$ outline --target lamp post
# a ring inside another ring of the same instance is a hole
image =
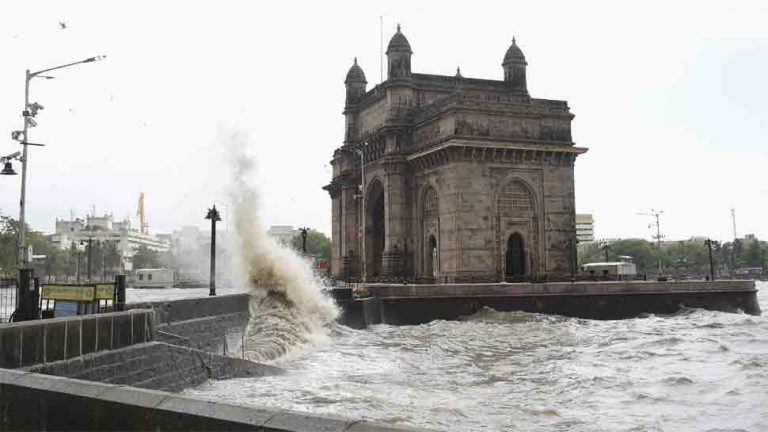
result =
[[[349,148],[341,147],[341,149],[356,153],[360,157],[361,173],[360,198],[362,203],[362,214],[361,218],[362,234],[362,282],[366,284],[367,276],[367,266],[366,243],[366,208],[365,185],[365,163],[363,151],[359,148]]]
[[[92,259],[92,244],[94,238],[92,232],[87,239],[80,242],[80,244],[86,246],[87,254],[87,282],[90,282],[92,279],[91,265]]]
[[[27,165],[29,158],[28,145],[34,145],[42,146],[28,141],[28,130],[30,126],[36,126],[34,119],[38,111],[44,108],[36,103],[30,104],[29,99],[29,91],[30,83],[33,78],[39,77],[47,79],[51,79],[54,77],[40,75],[44,73],[77,65],[102,60],[106,56],[96,56],[79,61],[38,71],[32,72],[27,69],[25,73],[25,101],[22,113],[24,120],[23,130],[13,132],[12,137],[20,142],[22,146],[22,156],[18,159],[22,162],[21,179],[21,195],[20,202],[17,262],[19,268],[26,268],[28,261],[26,246],[25,208]],[[6,162],[6,166],[3,171],[6,171],[10,162]]]
[[[310,228],[302,227],[304,228],[299,228],[299,231],[302,238],[302,250],[303,254],[307,254],[307,248],[306,248],[308,232],[310,231]]]
[[[214,204],[213,207],[209,209],[205,218],[207,220],[211,220],[211,241],[210,264],[209,296],[216,296],[215,285],[215,261],[216,239],[216,222],[221,221],[220,215]]]
[[[707,238],[704,243],[707,246],[708,250],[708,254],[710,266],[710,280],[713,281],[715,280],[714,267],[714,263],[713,259],[712,250],[713,246],[717,247],[717,242]]]

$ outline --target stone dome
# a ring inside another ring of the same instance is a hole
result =
[[[524,55],[522,51],[516,44],[517,43],[514,37],[512,43],[507,51],[504,58],[502,65],[505,65],[509,63],[522,63],[527,64]]]
[[[345,84],[352,83],[367,83],[365,75],[362,69],[357,62],[357,58],[355,58],[353,64],[346,75]]]
[[[387,55],[391,52],[406,52],[412,55],[412,51],[409,43],[405,36],[401,33],[400,26],[398,23],[396,33],[394,34],[389,43],[386,53]]]

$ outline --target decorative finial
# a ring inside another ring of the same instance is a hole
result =
[[[461,78],[462,77],[460,69],[459,65],[458,67],[457,65],[456,76],[457,77]]]
[[[397,25],[397,32],[400,32],[401,31],[401,27],[399,23]]]
[[[354,57],[354,65],[357,65],[357,57]]]
[[[516,44],[516,40],[514,36],[513,37],[512,42],[514,46]]]

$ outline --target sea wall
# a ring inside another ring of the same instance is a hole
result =
[[[236,349],[242,345],[242,337],[249,318],[249,295],[244,294],[227,295],[157,302],[135,303],[126,306],[130,309],[152,309],[155,315],[155,339],[171,344],[185,346],[223,355],[239,355]]]
[[[129,311],[70,317],[27,321],[0,325],[0,368],[16,368],[68,359],[99,351],[117,349],[135,344],[151,341],[153,337],[154,311],[146,309],[135,309]]]
[[[26,369],[33,372],[100,382],[135,386],[136,387],[174,392],[200,385],[209,379],[221,380],[241,377],[273,375],[282,372],[279,368],[256,363],[242,359],[226,357],[189,348],[158,342],[150,342],[115,350],[98,352],[67,360],[34,366]]]
[[[200,400],[160,391],[53,376],[21,371],[0,369],[0,430],[67,430],[90,431],[113,430],[143,430],[166,431],[176,430],[205,431],[216,430],[280,432],[308,432],[312,431],[345,432],[391,432],[420,430],[372,423],[358,418],[346,419],[330,416],[323,416],[272,409],[249,407],[212,401]]]
[[[635,281],[558,283],[407,285],[383,284],[369,284],[364,288],[368,297],[339,303],[345,310],[342,323],[357,328],[380,323],[399,325],[423,324],[438,319],[450,320],[470,315],[485,307],[501,311],[520,311],[568,316],[592,319],[619,319],[635,317],[642,314],[672,314],[686,307],[759,315],[761,311],[757,299],[754,281],[708,281],[656,282]]]

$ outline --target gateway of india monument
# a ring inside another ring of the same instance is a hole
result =
[[[424,283],[495,282],[547,277],[551,279],[570,277],[575,256],[574,162],[587,149],[574,146],[571,134],[572,115],[566,101],[531,98],[527,89],[526,58],[514,39],[502,60],[503,80],[464,78],[458,69],[454,77],[411,72],[411,46],[399,27],[387,46],[387,80],[367,91],[365,74],[356,59],[346,76],[345,131],[344,144],[333,152],[333,178],[325,188],[332,198],[332,274],[338,278],[372,282],[405,278]]]

